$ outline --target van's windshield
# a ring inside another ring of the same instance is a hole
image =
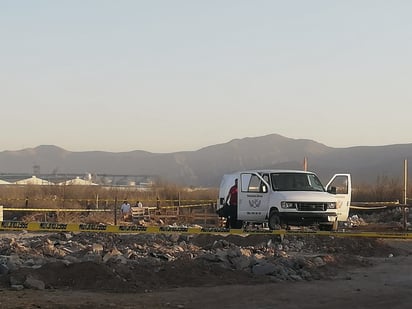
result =
[[[324,192],[325,190],[322,184],[316,175],[308,173],[271,173],[271,181],[273,190],[278,191],[319,191]]]

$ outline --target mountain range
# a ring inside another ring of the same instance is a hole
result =
[[[385,177],[403,181],[403,168],[405,159],[412,160],[412,144],[402,144],[378,146],[360,146],[345,148],[333,148],[312,140],[288,138],[277,134],[271,134],[265,136],[249,138],[235,139],[226,143],[209,146],[195,151],[187,151],[168,153],[154,153],[138,150],[127,152],[112,152],[96,151],[74,152],[66,150],[56,146],[46,145],[15,151],[6,151],[0,152],[0,180],[2,174],[19,173],[33,174],[34,165],[43,174],[78,174],[83,175],[87,173],[103,175],[153,175],[164,181],[181,185],[191,186],[218,187],[223,174],[241,170],[265,168],[276,169],[302,169],[304,158],[307,158],[308,170],[316,172],[324,183],[335,173],[351,173],[353,185],[369,184],[374,185],[380,177]]]

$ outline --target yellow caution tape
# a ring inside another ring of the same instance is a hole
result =
[[[10,207],[6,207],[2,209],[5,211],[29,211],[48,212],[56,211],[65,212],[76,212],[93,211],[97,212],[112,211],[109,209],[81,209],[59,208],[26,208],[22,207],[18,208]],[[173,209],[188,208],[201,207],[210,206],[210,204],[197,204],[199,205],[195,205],[173,206],[163,206],[158,208],[154,206],[150,207],[146,207],[144,208],[151,209]]]
[[[94,202],[98,201],[99,203],[108,202],[112,202],[112,203],[116,202],[120,203],[125,199],[121,198],[117,199],[109,198],[86,198],[88,199],[82,198],[53,198],[55,197],[49,198],[4,198],[0,197],[0,201],[29,201],[27,202],[34,201],[50,201],[59,202],[57,201],[66,202]],[[217,202],[215,200],[199,200],[193,199],[191,200],[140,200],[144,203],[156,204],[157,203],[170,203],[175,204],[179,203],[181,208],[181,206],[187,206],[185,205],[192,206],[206,205],[208,206]],[[131,202],[137,201],[134,199],[129,199],[125,198]],[[180,206],[171,206],[174,207],[178,207]]]
[[[121,233],[142,233],[151,234],[164,233],[203,234],[218,234],[249,235],[257,234],[266,235],[308,235],[325,236],[348,237],[386,238],[412,239],[412,233],[402,232],[347,232],[339,231],[335,232],[321,231],[314,231],[264,230],[231,229],[219,227],[207,227],[201,228],[173,226],[150,226],[148,227],[136,225],[116,225],[94,224],[85,224],[42,222],[0,221],[0,231],[21,231],[23,230],[37,232],[88,232]]]
[[[72,209],[64,208],[66,209],[58,208],[3,208],[4,211],[24,211],[43,212],[111,212],[114,210],[112,209]]]
[[[376,210],[385,209],[388,207],[386,206],[382,206],[372,207],[364,206],[366,207],[359,206],[355,206],[351,205],[350,207],[351,209],[366,210]]]

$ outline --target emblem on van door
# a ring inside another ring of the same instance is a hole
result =
[[[260,207],[261,201],[262,200],[256,199],[252,199],[254,200],[249,200],[249,203],[250,207],[255,208],[256,208]]]

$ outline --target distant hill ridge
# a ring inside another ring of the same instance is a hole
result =
[[[402,180],[403,171],[403,160],[407,159],[412,162],[412,144],[405,144],[378,146],[363,146],[344,148],[333,148],[312,140],[288,138],[277,134],[272,134],[260,137],[235,139],[226,143],[208,146],[195,151],[187,151],[168,153],[155,153],[139,150],[124,152],[114,152],[96,151],[74,152],[68,151],[53,145],[42,145],[35,148],[30,148],[17,151],[6,151],[0,152],[0,173],[33,173],[33,166],[37,165],[42,173],[47,174],[55,173],[64,174],[83,174],[88,173],[122,175],[157,175],[165,181],[183,185],[204,186],[217,187],[223,174],[246,169],[272,168],[302,169],[304,157],[308,159],[309,170],[314,171],[325,181],[336,172],[351,173],[354,184],[367,183],[372,184],[376,183],[378,177],[383,176]]]

